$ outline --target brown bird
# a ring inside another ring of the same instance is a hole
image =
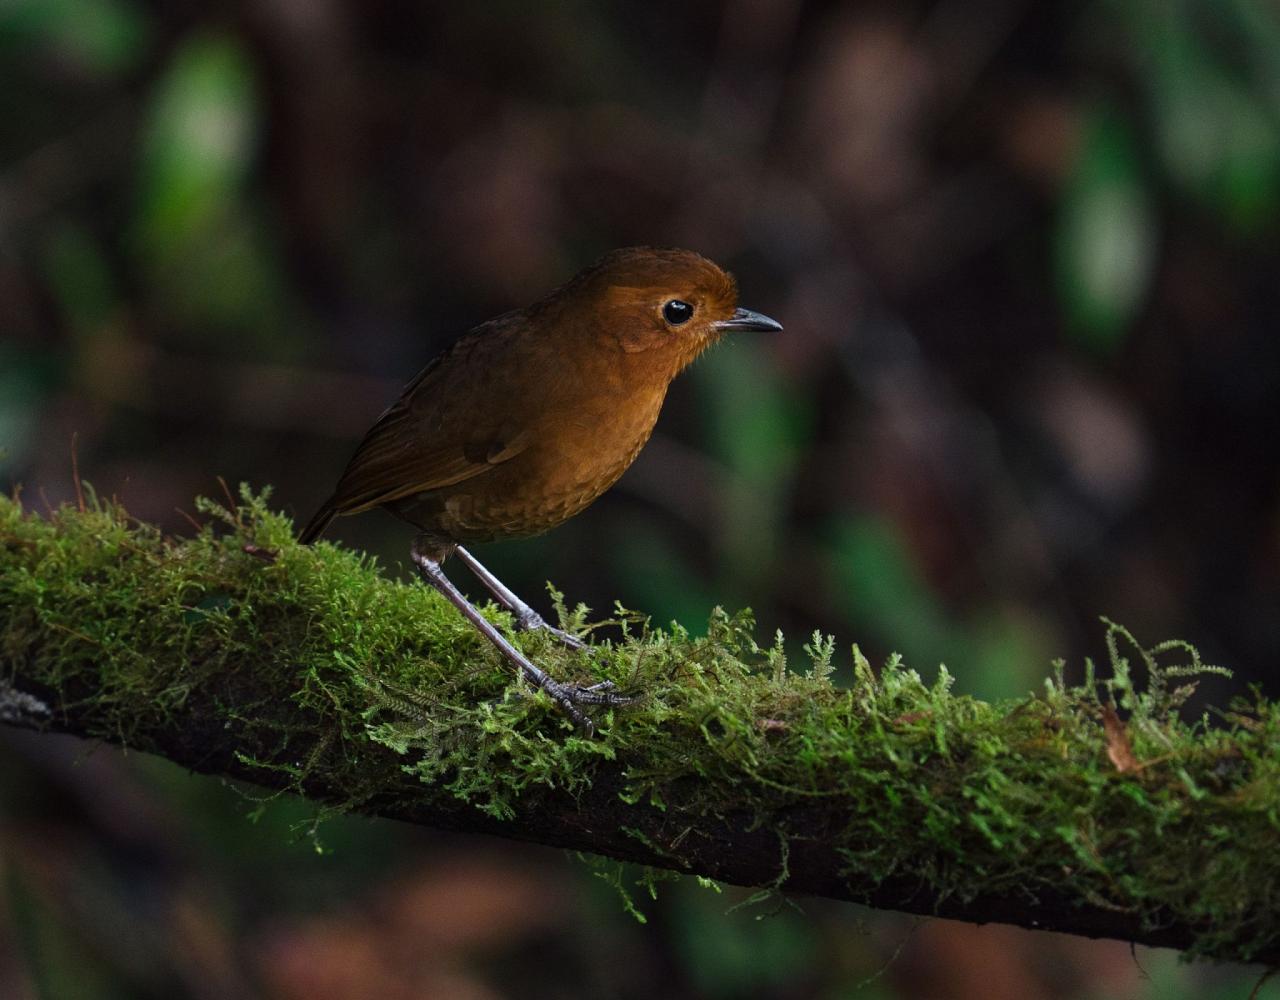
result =
[[[472,606],[441,570],[444,559],[455,553],[514,617],[520,629],[547,629],[572,649],[586,644],[550,625],[483,567],[461,544],[539,535],[578,513],[610,487],[634,460],[650,436],[672,378],[725,333],[736,330],[782,331],[776,320],[738,307],[735,279],[708,259],[687,250],[642,248],[613,251],[531,306],[493,318],[468,332],[423,369],[371,428],[353,455],[334,492],[301,532],[302,543],[315,541],[334,517],[383,507],[420,529],[410,553],[422,578],[451,601],[533,683],[543,689],[584,730],[593,728],[577,704],[624,704],[635,699],[615,693],[608,682],[588,687],[561,684],[532,663]]]

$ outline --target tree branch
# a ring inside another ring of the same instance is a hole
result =
[[[1241,961],[1280,961],[1280,851],[1274,850],[1280,814],[1280,710],[1262,698],[1224,714],[1216,725],[1182,722],[1177,712],[1188,691],[1169,682],[1207,669],[1185,643],[1143,650],[1117,625],[1108,630],[1109,677],[1067,688],[1059,672],[1042,695],[993,705],[950,694],[946,672],[931,685],[895,661],[876,674],[856,650],[850,686],[830,683],[831,644],[814,641],[804,671],[789,669],[781,647],[758,648],[748,615],[713,614],[706,638],[647,631],[628,618],[629,638],[587,658],[558,649],[540,635],[522,636],[525,649],[561,679],[606,678],[647,695],[643,703],[598,717],[600,738],[583,739],[542,696],[526,690],[454,611],[424,587],[388,581],[365,559],[331,545],[297,546],[289,523],[246,492],[238,504],[200,506],[214,518],[196,537],[176,542],[96,501],[39,517],[0,497],[0,681],[0,721],[105,740],[159,754],[190,767],[308,796],[330,807],[556,845],[740,884],[848,899],[897,910],[1119,938]],[[1160,666],[1176,653],[1183,667]]]

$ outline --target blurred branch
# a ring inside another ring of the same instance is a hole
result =
[[[200,505],[213,519],[192,539],[175,540],[93,501],[35,517],[10,498],[0,503],[0,722],[68,732],[153,752],[192,768],[310,797],[332,811],[353,810],[449,829],[502,835],[738,883],[980,922],[989,920],[1173,947],[1216,958],[1276,962],[1280,955],[1274,900],[1280,877],[1274,817],[1280,814],[1280,707],[1264,701],[1226,714],[1227,729],[1184,724],[1178,716],[1190,675],[1210,671],[1184,643],[1143,650],[1118,626],[1107,635],[1112,677],[1069,690],[1058,676],[1041,696],[995,706],[950,694],[947,675],[931,686],[895,662],[876,675],[857,651],[852,689],[830,683],[833,642],[814,637],[808,672],[789,671],[781,647],[759,649],[748,616],[713,615],[705,638],[647,632],[583,658],[554,647],[544,635],[525,636],[525,648],[561,678],[604,677],[647,694],[645,703],[600,719],[600,739],[583,739],[541,697],[522,689],[474,632],[428,589],[389,581],[359,556],[330,545],[298,546],[289,523],[245,491],[239,502]],[[582,611],[561,618],[571,628],[584,628]],[[1190,664],[1161,666],[1172,652]]]
[[[210,419],[249,427],[300,432],[350,440],[358,439],[375,416],[402,387],[404,381],[348,372],[322,371],[281,364],[251,363],[165,351],[137,338],[118,333],[91,344],[79,361],[79,384],[88,397],[131,409],[189,418],[194,413]]]

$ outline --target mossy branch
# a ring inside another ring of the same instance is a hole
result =
[[[994,705],[951,694],[946,672],[932,685],[894,660],[877,674],[856,650],[851,687],[831,683],[832,643],[815,638],[805,670],[791,670],[780,646],[758,648],[748,615],[713,614],[705,639],[622,623],[631,635],[589,659],[559,650],[540,635],[522,637],[527,650],[562,679],[606,678],[648,694],[644,703],[601,716],[599,739],[583,739],[543,697],[528,690],[448,605],[424,587],[390,581],[366,558],[332,545],[298,546],[289,522],[246,491],[237,504],[200,506],[212,520],[192,539],[174,540],[94,500],[38,517],[0,499],[0,721],[71,732],[163,755],[191,768],[304,794],[330,807],[530,840],[730,882],[854,900],[906,911],[1128,939],[1218,958],[1273,963],[1280,959],[1280,708],[1258,695],[1209,721],[1179,719],[1190,676],[1205,669],[1192,649],[1178,642],[1143,651],[1119,626],[1109,628],[1107,675],[1067,688],[1058,669],[1041,694]]]

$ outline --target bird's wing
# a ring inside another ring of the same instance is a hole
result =
[[[453,485],[475,477],[514,457],[527,447],[527,440],[503,441],[493,434],[487,444],[482,436],[474,436],[471,443],[452,443],[443,447],[415,447],[411,440],[404,440],[395,425],[383,422],[372,430],[353,458],[339,485],[332,502],[335,509],[344,514],[356,513],[412,495]]]
[[[518,405],[491,380],[507,366],[492,363],[500,359],[509,338],[509,317],[501,317],[470,332],[423,369],[406,387],[399,399],[384,412],[358,447],[340,481],[331,502],[335,510],[348,515],[422,492],[442,488],[473,478],[518,455],[528,447],[532,437]]]

